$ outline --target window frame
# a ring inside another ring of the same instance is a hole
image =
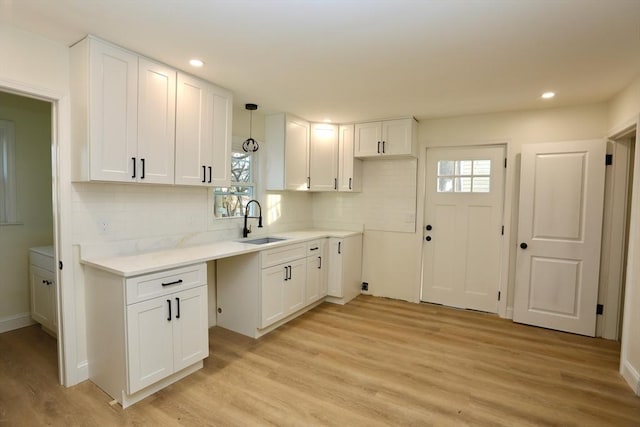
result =
[[[7,225],[19,223],[18,217],[17,198],[16,161],[16,150],[15,125],[13,121],[0,119],[0,225]]]
[[[464,159],[439,160],[436,165],[436,192],[440,194],[490,194],[492,190],[492,172],[494,165],[492,165],[491,159],[485,159],[468,158]],[[474,191],[476,178],[488,179],[487,191]],[[488,173],[477,174],[475,171],[476,167],[476,163],[482,161],[489,161]],[[453,172],[449,174],[441,174],[440,169],[440,164],[443,162],[453,162]],[[440,191],[440,179],[449,179],[452,183],[452,191]],[[462,179],[469,179],[469,191],[457,190],[456,183],[461,182]],[[469,173],[463,173],[461,166],[463,162],[471,162]]]

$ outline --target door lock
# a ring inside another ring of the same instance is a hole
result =
[[[426,236],[425,240],[427,241],[431,241],[432,240],[431,236]]]
[[[524,242],[520,244],[520,248],[523,249],[527,249],[528,247],[527,243]]]
[[[431,231],[433,227],[430,225],[426,225],[426,229],[427,231]]]

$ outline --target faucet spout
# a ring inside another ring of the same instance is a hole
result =
[[[262,218],[261,207],[260,203],[256,200],[252,199],[247,203],[245,207],[244,220],[243,234],[243,238],[246,238],[251,231],[251,229],[247,227],[247,222],[248,218],[258,218],[258,228],[263,228],[262,222]],[[249,207],[251,203],[255,203],[258,207],[259,211],[259,216],[249,216]]]

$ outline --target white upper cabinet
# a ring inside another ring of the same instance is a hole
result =
[[[417,122],[412,118],[390,120],[375,122],[361,123],[355,124],[355,157],[376,157],[388,156],[401,157],[416,157],[417,137]]]
[[[175,123],[176,117],[176,71],[169,67],[162,65],[141,57],[138,62],[138,120],[137,159],[140,163],[140,168],[137,172],[137,177],[140,182],[162,184],[174,184]]]
[[[340,125],[339,130],[338,159],[338,191],[345,192],[360,192],[362,187],[362,160],[354,158],[354,125]]]
[[[309,173],[310,191],[333,191],[337,190],[338,170],[338,127],[334,125],[319,123],[312,123],[310,130]]]
[[[71,47],[71,96],[73,181],[103,181],[222,186],[229,182],[230,171],[232,96],[230,92],[203,81],[182,74],[178,77],[177,70],[96,38],[89,36]]]
[[[232,97],[231,93],[207,82],[179,72],[178,80],[176,118],[175,184],[209,186],[224,186],[229,184],[230,168],[232,104]]]
[[[305,191],[309,189],[310,176],[309,171],[309,123],[289,114],[281,113],[265,116],[265,144],[267,159],[266,190],[300,190]]]

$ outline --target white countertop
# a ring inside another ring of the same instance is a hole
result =
[[[274,237],[287,239],[282,241],[258,245],[254,244],[243,243],[243,240],[253,240],[264,236],[251,236],[246,239],[241,239],[230,241],[221,241],[203,245],[175,248],[138,254],[90,259],[86,259],[81,256],[81,263],[124,277],[130,277],[173,268],[239,255],[250,253],[294,243],[299,243],[320,238],[331,237],[343,238],[359,234],[361,232],[330,230],[309,230],[268,234],[268,237]]]
[[[30,251],[38,253],[45,256],[53,258],[54,256],[54,251],[53,246],[43,246],[39,247],[34,247],[30,248]]]

